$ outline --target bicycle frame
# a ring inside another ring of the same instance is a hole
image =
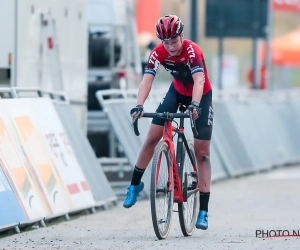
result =
[[[182,167],[183,162],[182,161],[182,143],[184,143],[189,157],[194,167],[196,166],[195,162],[191,155],[186,138],[184,134],[184,118],[180,118],[180,124],[179,129],[173,126],[171,121],[165,121],[163,135],[163,139],[167,144],[171,152],[169,156],[171,158],[169,159],[172,164],[172,170],[169,174],[169,180],[173,180],[174,190],[174,202],[178,203],[182,203],[185,201],[184,196],[182,191],[182,185],[181,180],[179,177],[179,167]],[[176,158],[175,155],[175,151],[173,139],[173,132],[177,133],[178,137],[177,142],[177,147]],[[168,184],[168,191],[171,191],[172,186]]]
[[[172,180],[174,187],[174,197],[173,202],[181,203],[186,202],[191,195],[199,190],[199,188],[196,188],[189,191],[185,190],[181,191],[182,189],[182,181],[179,176],[179,167],[182,167],[183,163],[182,154],[182,143],[184,143],[187,153],[189,157],[194,168],[196,168],[196,164],[191,154],[184,132],[184,118],[189,117],[191,122],[191,127],[195,138],[198,134],[191,112],[188,116],[188,114],[184,114],[185,109],[180,105],[179,109],[181,113],[177,115],[173,113],[144,113],[144,117],[159,117],[165,119],[163,134],[163,139],[167,144],[170,151],[169,160],[172,165],[172,170],[169,174],[169,180],[167,186],[167,190],[170,192],[172,189]],[[142,111],[140,111],[133,120],[134,131],[137,136],[139,136],[138,123],[138,119]],[[178,136],[176,158],[175,155],[175,151],[173,139],[173,132],[177,133]],[[180,118],[180,124],[178,129],[172,125],[172,118]],[[160,166],[161,160],[161,155],[158,161],[158,165]],[[159,178],[156,175],[156,184]]]

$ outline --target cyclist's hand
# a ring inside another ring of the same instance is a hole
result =
[[[137,106],[131,109],[130,114],[133,120],[137,114],[141,111],[142,111],[139,117],[140,118],[142,117],[144,113],[143,110],[143,106],[141,105],[137,105]]]
[[[193,119],[195,120],[200,116],[201,112],[201,108],[200,108],[198,103],[192,102],[192,104],[188,106],[188,111],[193,113]]]

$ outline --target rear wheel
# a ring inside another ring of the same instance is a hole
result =
[[[195,192],[190,195],[184,203],[178,203],[178,207],[179,219],[182,232],[184,236],[189,236],[193,235],[195,229],[195,225],[199,208],[199,201],[198,178],[198,170],[197,163],[194,150],[194,145],[192,141],[188,140],[188,146],[192,156],[196,165],[194,167],[187,153],[184,144],[183,146],[182,155],[183,159],[183,163],[180,167],[179,173],[182,183],[182,192],[186,198],[188,193],[194,190]]]
[[[151,208],[152,220],[155,233],[158,239],[165,239],[169,234],[172,217],[173,205],[173,181],[169,179],[171,170],[172,172],[172,164],[169,157],[170,152],[167,145],[164,141],[160,141],[156,147],[155,152],[153,157],[152,166],[151,181],[150,194]]]

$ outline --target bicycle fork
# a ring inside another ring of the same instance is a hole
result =
[[[171,144],[169,148],[170,148],[170,162],[172,162],[172,171],[170,171],[169,176],[170,174],[169,179],[172,180],[173,180],[174,194],[174,202],[181,203],[184,201],[183,195],[181,189],[182,191],[181,183],[178,172],[177,163],[175,157],[172,157],[176,154],[174,154],[175,150],[173,146],[173,144]],[[170,186],[170,190],[172,188],[171,184]]]
[[[172,130],[173,128],[170,122],[165,123],[164,134],[164,141],[168,144],[169,152],[169,161],[172,166],[172,170],[170,171],[169,172],[169,176],[168,191],[169,193],[172,189],[172,184],[174,188],[174,202],[183,202],[183,198],[180,179],[178,174],[178,170],[175,155],[175,150],[171,135],[172,135]]]
[[[176,159],[174,159],[173,163],[173,167],[174,185],[174,202],[179,203],[183,203],[184,201],[184,199],[182,189],[182,184],[181,179],[179,175],[180,168],[182,167],[181,164],[182,164],[181,159],[182,161],[182,143],[183,143],[181,135],[178,132],[177,150],[176,155]],[[183,126],[180,126],[179,130],[181,131],[179,132],[183,132],[184,129]],[[182,125],[184,124],[179,124]]]

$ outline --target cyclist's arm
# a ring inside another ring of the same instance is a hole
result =
[[[154,78],[155,76],[151,74],[144,74],[142,82],[140,83],[138,95],[137,101],[137,105],[144,105],[144,103],[148,96],[150,92]]]
[[[192,97],[192,101],[196,101],[196,102],[200,103],[202,96],[204,85],[204,73],[202,72],[196,72],[198,73],[194,73],[193,76],[194,83]]]
[[[202,97],[204,86],[205,81],[204,68],[204,61],[203,54],[201,50],[196,44],[192,43],[193,44],[190,44],[188,48],[190,68],[194,83],[192,97],[192,101],[194,101],[200,103]]]
[[[148,63],[146,67],[144,76],[139,88],[139,91],[137,101],[137,105],[144,105],[144,103],[148,96],[150,92],[152,85],[154,79],[157,71],[159,70],[161,61],[162,61],[162,57],[157,48],[155,48],[150,52]]]

